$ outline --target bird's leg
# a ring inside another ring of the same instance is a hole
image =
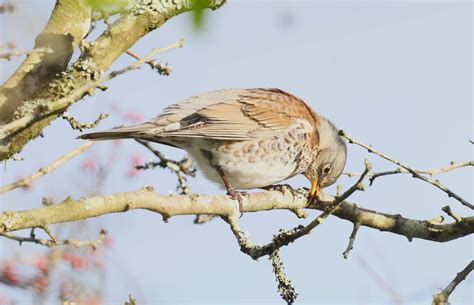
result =
[[[240,217],[243,215],[243,210],[242,195],[247,195],[247,193],[245,192],[240,192],[235,190],[230,184],[227,177],[223,171],[220,166],[215,166],[216,169],[220,176],[223,181],[224,184],[227,191],[227,195],[238,201],[239,205],[239,211],[241,212]]]

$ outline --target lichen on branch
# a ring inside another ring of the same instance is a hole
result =
[[[42,86],[35,87],[34,91],[25,98],[17,99],[22,103],[2,101],[2,94],[5,94],[4,90],[16,90],[17,82],[8,82],[3,85],[0,94],[0,112],[4,117],[0,121],[7,123],[12,120],[11,113],[21,104],[29,103],[33,100],[39,100],[56,101],[84,86],[89,82],[96,80],[108,69],[113,62],[145,35],[159,27],[174,16],[193,9],[193,1],[185,0],[180,0],[164,2],[147,0],[138,2],[136,6],[125,12],[95,40],[85,45],[81,57],[65,71],[69,59],[68,57],[65,66],[54,72],[55,78],[46,80]],[[61,114],[66,109],[61,109],[44,117],[40,117],[27,127],[6,140],[1,140],[3,148],[0,152],[0,160],[4,160],[21,151],[25,144],[42,134],[44,128]],[[69,13],[58,10],[57,17],[54,13],[50,19],[50,28],[60,27]],[[207,0],[202,1],[206,8],[216,9],[224,4],[226,0]],[[84,3],[80,0],[59,0],[57,5],[77,2]],[[18,71],[10,79],[22,78]],[[84,94],[74,98],[72,103],[82,99]],[[64,31],[73,31],[69,27],[65,27]],[[77,28],[80,24],[82,30],[84,24],[78,22]],[[72,49],[77,45],[71,43]],[[76,42],[75,35],[71,40]],[[90,21],[90,7],[89,9],[89,23]],[[85,34],[83,32],[80,41]],[[7,112],[6,108],[12,110]],[[85,32],[89,31],[88,27]]]

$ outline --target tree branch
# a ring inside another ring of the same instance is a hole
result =
[[[343,137],[349,141],[349,143],[358,145],[364,148],[369,152],[377,155],[384,159],[396,164],[412,174],[413,177],[424,181],[436,187],[446,193],[448,197],[452,197],[459,201],[462,204],[470,208],[470,209],[474,209],[474,205],[473,205],[449,189],[445,186],[438,180],[433,180],[428,178],[424,176],[419,173],[414,169],[405,164],[401,161],[399,161],[375,149],[370,146],[359,141],[353,138],[346,133],[341,129],[338,134]]]
[[[360,224],[361,223],[357,222],[353,224],[353,229],[349,238],[349,242],[344,252],[343,251],[343,256],[346,260],[348,257],[350,252],[353,248],[353,245],[359,229],[360,228]]]
[[[38,52],[31,52],[10,78],[0,87],[0,122],[9,122],[13,113],[25,100],[32,98],[52,80],[55,74],[65,70],[68,64],[74,50],[82,39],[89,31],[91,19],[91,8],[85,1],[79,0],[58,0],[47,24],[43,31],[36,38],[34,49],[42,49],[47,48],[52,51],[48,54],[38,54]]]
[[[0,233],[8,232],[59,223],[76,221],[108,214],[124,212],[136,209],[144,209],[161,214],[166,221],[170,216],[207,214],[224,217],[239,214],[239,207],[238,202],[225,195],[180,195],[164,196],[154,192],[151,186],[138,191],[121,193],[104,196],[97,196],[75,200],[68,198],[61,203],[55,205],[22,211],[7,211],[0,214]],[[333,213],[337,217],[354,223],[358,221],[364,226],[404,236],[410,240],[416,238],[440,242],[450,241],[474,233],[474,217],[464,217],[462,221],[445,224],[434,223],[424,220],[418,220],[405,218],[400,215],[394,215],[361,208],[351,202],[343,201]],[[243,197],[242,212],[249,212],[267,211],[276,209],[293,210],[306,208],[324,210],[324,206],[326,206],[334,201],[334,197],[325,194],[323,201],[308,206],[305,192],[301,191],[301,195],[295,195],[290,192],[269,191],[252,193]]]
[[[39,120],[47,118],[53,114],[63,111],[78,99],[82,97],[85,93],[101,84],[127,72],[141,68],[146,62],[146,61],[160,53],[173,49],[182,47],[184,43],[182,39],[176,43],[162,48],[155,48],[146,56],[141,59],[122,69],[113,71],[97,80],[86,83],[66,96],[56,101],[42,101],[31,111],[20,118],[0,127],[0,141],[4,142],[10,140],[9,138],[14,136],[23,130]],[[9,152],[9,145],[4,146],[0,146],[0,157],[3,152]]]
[[[150,67],[152,69],[157,71],[160,75],[164,75],[168,76],[171,74],[172,70],[167,64],[160,63],[155,60],[150,60],[146,62]],[[137,60],[141,59],[141,57],[137,54],[131,50],[127,50],[126,53]]]
[[[162,168],[168,168],[175,173],[178,179],[178,189],[181,195],[189,195],[191,192],[191,190],[187,183],[187,176],[195,177],[196,169],[193,165],[193,161],[186,156],[182,160],[178,161],[172,160],[168,158],[163,154],[152,146],[150,142],[138,139],[135,140],[144,146],[158,158],[160,162],[149,162],[143,165],[137,165],[136,168],[139,169],[146,169],[153,168],[158,166]]]
[[[433,300],[432,305],[444,305],[448,304],[448,301],[449,297],[454,290],[459,284],[460,283],[465,280],[468,275],[474,268],[474,260],[471,260],[471,261],[463,270],[459,272],[448,286],[439,293],[435,295]]]
[[[47,86],[30,97],[30,100],[23,102],[22,107],[28,109],[40,101],[57,101],[77,90],[86,86],[89,82],[97,80],[103,72],[107,70],[118,57],[133,46],[142,37],[159,27],[172,17],[192,9],[194,1],[184,0],[177,0],[172,2],[150,1],[137,2],[130,10],[121,16],[98,38],[84,47],[82,56],[66,72],[62,73]],[[0,160],[4,160],[21,151],[24,145],[41,134],[43,129],[71,104],[81,99],[83,95],[76,95],[61,108],[51,112],[45,117],[35,117],[32,124],[18,132],[6,141],[2,140],[4,146],[0,152]],[[226,0],[203,0],[201,4],[207,8],[216,9],[224,4]],[[3,121],[9,122],[13,119],[10,112]],[[82,3],[86,1],[74,0],[69,0]],[[71,9],[70,13],[75,14],[75,10]],[[13,109],[18,109],[17,103]],[[6,113],[2,109],[0,113]],[[55,107],[47,107],[51,109]]]
[[[77,130],[81,132],[86,129],[89,129],[97,127],[99,125],[101,121],[109,117],[109,114],[105,113],[100,113],[97,119],[92,122],[88,123],[81,122],[78,120],[72,115],[66,111],[62,113],[61,117],[69,123],[72,129]]]
[[[11,233],[0,233],[0,236],[13,240],[18,241],[20,245],[26,242],[38,244],[44,246],[51,248],[55,246],[70,246],[78,248],[79,247],[90,247],[95,249],[101,245],[105,239],[108,232],[102,229],[99,234],[99,237],[95,240],[82,240],[68,239],[64,240],[50,239],[39,239],[35,237],[32,228],[32,232],[29,237],[22,237],[10,234]]]
[[[278,283],[278,290],[281,296],[285,301],[289,305],[293,304],[296,299],[298,295],[292,283],[288,278],[285,273],[283,264],[280,258],[279,251],[275,250],[268,256],[272,264],[274,274]]]
[[[48,165],[39,169],[38,171],[29,176],[19,180],[13,183],[0,187],[0,194],[7,192],[16,188],[23,187],[30,185],[33,181],[53,171],[70,159],[85,151],[92,146],[94,142],[89,141],[69,152]]]
[[[413,169],[419,174],[426,174],[432,176],[451,171],[459,168],[464,167],[474,166],[474,161],[456,162],[452,161],[449,166],[433,169]],[[400,166],[396,169],[391,171],[375,172],[369,173],[366,177],[371,177],[369,180],[371,186],[374,180],[379,177],[383,176],[409,173],[410,172]],[[346,176],[353,177],[359,176],[363,173],[349,172],[344,173]]]
[[[371,165],[366,159],[365,164],[365,170],[356,183],[341,195],[335,197],[333,201],[328,205],[324,205],[324,212],[318,216],[306,226],[301,225],[290,230],[282,230],[274,236],[272,242],[269,243],[263,246],[254,245],[250,240],[241,230],[238,221],[237,213],[226,216],[225,220],[230,225],[231,229],[239,244],[242,252],[249,255],[256,260],[265,255],[271,255],[274,251],[279,249],[310,233],[315,228],[321,224],[328,216],[335,212],[345,199],[352,195],[355,191],[364,189],[362,182],[366,175],[371,169]]]
[[[37,55],[40,57],[45,54],[52,54],[53,50],[49,48],[37,48],[39,49],[25,50],[15,50],[7,52],[1,53],[0,54],[0,59],[10,60],[12,56],[13,57],[17,57],[25,55],[29,56],[33,54]]]

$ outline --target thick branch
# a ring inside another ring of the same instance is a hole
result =
[[[41,101],[41,103],[37,105],[35,111],[26,114],[20,118],[0,127],[0,141],[8,143],[11,137],[21,134],[22,130],[26,129],[37,121],[50,117],[53,114],[64,111],[68,107],[89,91],[97,87],[101,84],[127,72],[141,68],[149,58],[152,58],[158,54],[169,50],[182,47],[184,42],[181,40],[176,43],[162,48],[155,48],[145,57],[122,69],[113,71],[97,80],[88,82],[62,98],[56,101]],[[8,145],[4,146],[0,145],[0,157],[3,152],[8,152]]]
[[[135,209],[146,209],[161,214],[165,220],[172,216],[206,214],[224,217],[238,214],[238,202],[225,195],[192,195],[164,196],[154,192],[150,187],[138,191],[121,193],[105,196],[99,196],[74,200],[69,198],[57,205],[22,211],[8,211],[0,214],[0,232],[8,232],[22,229],[45,226],[50,224],[76,221],[112,213],[117,213]],[[360,221],[360,225],[405,236],[410,240],[416,238],[440,242],[449,241],[474,233],[474,217],[464,217],[461,222],[446,224],[432,223],[428,221],[410,219],[397,215],[387,214],[361,208],[354,204],[344,201],[332,214],[353,223]],[[323,197],[326,202],[320,202],[316,205],[307,206],[307,201],[304,195],[296,196],[289,192],[269,191],[265,192],[250,193],[243,197],[242,212],[249,212],[267,211],[277,209],[295,210],[306,208],[323,210],[322,206],[327,206],[328,202],[333,202],[334,198],[330,196]]]
[[[30,52],[24,61],[16,71],[0,88],[0,122],[6,122],[10,120],[13,113],[23,101],[34,97],[38,91],[44,87],[55,75],[55,74],[65,70],[75,48],[88,32],[90,27],[91,17],[91,8],[84,0],[58,0],[47,24],[43,31],[36,38],[34,49],[42,49],[47,48],[51,50],[50,54],[43,54],[36,52]]]
[[[84,48],[81,58],[64,73],[50,83],[48,87],[34,95],[31,100],[22,104],[33,103],[39,101],[56,101],[66,96],[78,88],[84,87],[86,84],[99,78],[102,73],[107,70],[114,61],[144,36],[160,26],[170,18],[193,8],[193,1],[185,0],[177,0],[175,1],[154,1],[137,3],[129,12],[125,13],[98,38]],[[26,143],[41,134],[43,129],[65,109],[61,109],[37,120],[29,126],[9,139],[7,143],[2,143],[7,146],[0,152],[0,160],[4,160],[16,153],[20,152]],[[224,4],[225,0],[204,0],[202,4],[207,8],[216,9]],[[84,95],[74,97],[74,102],[80,100]],[[7,121],[11,121],[12,117],[8,117]]]

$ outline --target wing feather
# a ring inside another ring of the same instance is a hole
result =
[[[225,89],[198,95],[169,106],[156,118],[138,126],[128,127],[109,131],[108,135],[115,137],[134,137],[152,139],[169,142],[175,137],[188,138],[201,138],[242,141],[258,138],[272,138],[281,133],[287,132],[292,125],[305,120],[305,126],[314,127],[317,122],[317,115],[300,99],[288,93],[278,89]],[[317,138],[316,128],[309,128],[308,133],[313,131]]]

